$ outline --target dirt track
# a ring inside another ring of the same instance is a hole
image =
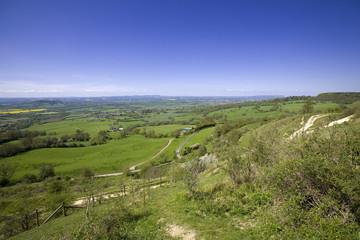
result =
[[[354,115],[350,115],[350,116],[334,121],[328,124],[327,127],[329,127],[333,126],[337,124],[341,124],[348,121],[354,117],[356,116]]]
[[[292,139],[297,136],[301,134],[306,132],[306,130],[313,126],[314,122],[318,119],[326,116],[329,114],[324,114],[326,115],[317,115],[311,116],[304,126],[298,130],[293,133],[289,138],[290,139]]]
[[[289,138],[290,139],[292,139],[297,136],[303,133],[306,133],[306,131],[311,127],[313,126],[314,122],[318,119],[329,115],[330,114],[325,114],[323,115],[317,115],[311,116],[305,125],[301,128],[293,133]],[[329,123],[326,127],[330,127],[335,125],[337,124],[341,124],[348,121],[354,117],[354,115],[350,115],[350,116],[334,121]],[[307,133],[309,133],[312,131],[308,131]],[[303,124],[303,119],[302,122]]]

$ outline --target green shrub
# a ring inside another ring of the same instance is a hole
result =
[[[23,176],[22,181],[23,182],[28,184],[29,183],[33,183],[37,181],[37,179],[36,175],[32,174],[27,174]]]
[[[284,159],[269,172],[268,182],[276,198],[281,202],[283,207],[280,213],[286,238],[297,238],[303,233],[306,239],[312,237],[324,239],[351,238],[350,236],[354,236],[356,227],[360,222],[360,187],[358,183],[360,182],[359,156],[357,154],[360,144],[359,132],[349,126],[342,126],[341,130],[336,128],[328,129],[327,135],[315,134],[307,136],[300,140],[292,142],[287,150],[288,157]]]
[[[10,181],[7,177],[0,177],[0,185],[1,187],[5,187],[5,186],[9,185]]]
[[[48,191],[50,193],[58,193],[64,190],[63,182],[61,181],[55,180],[57,181],[53,181],[49,184]]]
[[[45,166],[41,167],[39,175],[39,179],[42,180],[46,179],[46,178],[55,176],[55,172],[53,167],[51,166],[53,165],[43,165]]]
[[[81,176],[84,178],[90,178],[94,176],[94,174],[91,170],[90,168],[86,167],[84,167],[81,172]]]

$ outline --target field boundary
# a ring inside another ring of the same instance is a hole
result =
[[[172,139],[170,139],[166,146],[162,148],[159,152],[149,159],[140,163],[137,164],[129,168],[130,171],[133,172],[137,172],[140,171],[135,168],[137,167],[148,162],[152,160],[161,154],[164,150],[168,148],[174,139],[173,137]],[[115,176],[122,175],[123,173],[124,172],[121,172],[117,173],[113,173],[97,175],[93,176],[96,178],[102,177]]]

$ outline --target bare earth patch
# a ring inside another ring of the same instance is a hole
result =
[[[168,234],[172,237],[176,237],[181,238],[185,240],[191,240],[196,239],[196,232],[193,230],[188,229],[184,227],[173,224],[167,224],[166,230]]]
[[[333,126],[337,124],[341,124],[345,122],[350,121],[350,119],[354,118],[356,116],[354,115],[350,115],[350,116],[334,121],[330,123],[329,123],[327,127],[329,127]]]
[[[305,125],[301,128],[292,134],[289,138],[290,139],[292,139],[299,135],[304,134],[302,133],[306,133],[307,130],[311,127],[312,127],[315,121],[320,118],[327,116],[329,114],[324,114],[326,115],[317,115],[311,116]]]
[[[243,230],[245,229],[252,228],[256,226],[255,222],[252,220],[246,220],[246,221],[238,219],[239,218],[234,218],[233,220],[235,224],[235,226]]]

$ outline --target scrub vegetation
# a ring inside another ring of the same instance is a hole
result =
[[[0,157],[0,239],[210,239],[360,239],[360,93],[326,93],[314,97],[302,96],[249,101],[242,99],[180,98],[140,97],[81,100],[77,99],[42,100],[22,103],[16,100],[5,105],[9,109],[44,109],[44,112],[11,113],[1,114]],[[291,137],[293,133],[302,128],[313,115],[322,115],[305,131]],[[43,223],[60,205],[65,211],[56,213],[47,223]],[[330,125],[330,123],[349,116],[345,123]],[[99,175],[115,173],[107,177]]]

